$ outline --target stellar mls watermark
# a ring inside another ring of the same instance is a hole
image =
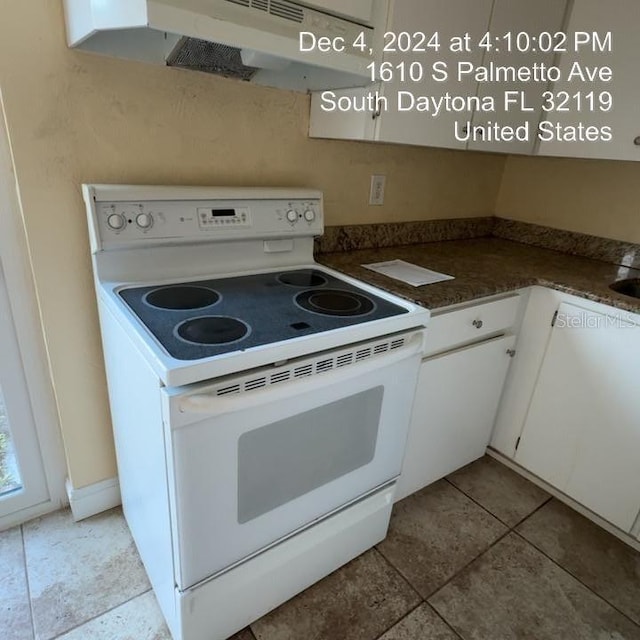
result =
[[[640,324],[638,317],[630,313],[617,315],[608,315],[583,312],[585,313],[574,314],[558,313],[555,322],[556,328],[581,329],[603,329],[610,328],[627,329],[638,328]]]

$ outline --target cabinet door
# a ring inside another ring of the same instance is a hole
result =
[[[546,119],[554,126],[559,125],[565,132],[570,133],[567,127],[575,127],[580,121],[586,126],[602,127],[611,125],[613,137],[612,141],[576,142],[561,140],[540,143],[539,151],[540,155],[631,160],[640,160],[640,146],[633,141],[640,135],[640,113],[638,109],[638,97],[640,93],[640,49],[638,35],[640,28],[640,3],[636,0],[618,0],[614,3],[608,3],[601,0],[575,0],[568,28],[569,37],[568,46],[573,47],[572,34],[578,30],[589,34],[598,33],[602,42],[607,32],[612,34],[612,50],[603,53],[597,50],[598,46],[582,46],[577,53],[572,51],[562,54],[560,65],[563,80],[553,86],[555,92],[566,91],[570,94],[607,91],[613,95],[613,108],[609,111],[597,111],[590,112],[583,107],[581,112],[576,111],[574,102],[569,105],[573,107],[569,112],[549,113]],[[613,78],[610,82],[598,81],[568,81],[568,75],[575,62],[592,71],[597,67],[608,66],[613,70]]]
[[[480,457],[484,454],[490,438],[500,397],[511,358],[507,352],[515,343],[515,336],[505,336],[424,360],[421,367],[403,467],[395,499],[400,499],[437,480]]]
[[[476,92],[476,81],[470,77],[458,83],[454,73],[458,60],[467,60],[477,65],[482,60],[482,50],[476,47],[469,53],[453,53],[448,50],[451,36],[462,36],[466,33],[470,34],[472,42],[477,42],[488,27],[493,0],[395,0],[391,3],[387,30],[394,33],[423,31],[426,35],[438,31],[440,38],[440,51],[426,48],[425,52],[384,52],[384,60],[394,66],[404,61],[408,65],[414,60],[422,63],[425,74],[421,82],[402,81],[399,73],[395,73],[393,81],[382,83],[382,96],[388,100],[388,111],[382,113],[377,120],[376,139],[381,141],[441,147],[462,148],[466,146],[466,141],[456,141],[454,134],[455,121],[461,120],[460,113],[442,111],[435,118],[432,111],[398,110],[398,101],[404,109],[413,103],[405,94],[410,93],[415,96],[427,96],[436,100],[449,93],[453,96],[474,96]],[[431,76],[431,66],[438,61],[446,62],[450,73],[449,80],[437,83]],[[404,92],[399,99],[399,92]]]
[[[640,448],[640,396],[638,392],[638,368],[640,349],[640,327],[624,315],[610,316],[584,310],[569,304],[561,304],[555,326],[552,333],[515,458],[518,463],[624,531],[630,531],[640,508],[640,466],[637,461]]]
[[[495,100],[496,112],[476,112],[473,117],[473,127],[482,126],[486,128],[491,122],[498,122],[502,126],[519,127],[526,123],[529,128],[529,138],[525,141],[515,140],[511,142],[501,141],[471,140],[468,145],[468,149],[508,153],[531,154],[535,148],[537,127],[542,113],[543,92],[548,88],[547,82],[529,82],[499,83],[487,82],[479,84],[478,96],[482,98],[489,96]],[[508,33],[512,34],[514,43],[519,32],[524,32],[536,39],[541,32],[555,33],[562,30],[567,4],[565,0],[495,0],[490,27],[492,38],[500,38]],[[486,66],[525,67],[532,68],[535,63],[543,63],[548,66],[553,64],[554,52],[543,53],[532,46],[527,52],[507,51],[505,40],[499,40],[485,56],[482,64]],[[518,103],[505,109],[505,95],[507,91],[519,92],[524,99],[526,106],[532,111],[522,112]]]
[[[309,129],[309,138],[329,138],[347,140],[370,141],[374,140],[376,125],[376,96],[379,91],[379,85],[369,85],[371,86],[335,90],[330,92],[313,92],[311,98]],[[344,112],[334,107],[343,101],[352,106]],[[330,93],[331,99],[327,101],[324,97],[326,93]]]

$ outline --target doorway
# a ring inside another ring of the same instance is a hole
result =
[[[0,530],[60,508],[66,504],[65,479],[66,467],[53,390],[27,246],[22,209],[14,165],[3,97],[0,90]]]
[[[35,426],[13,319],[10,306],[1,257],[0,258],[0,351],[1,355],[0,360],[0,519],[4,516],[47,501],[49,496],[39,443]]]

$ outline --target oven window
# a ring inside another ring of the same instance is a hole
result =
[[[374,458],[384,392],[384,386],[379,386],[243,434],[238,441],[238,523],[243,524],[284,504],[370,463]]]

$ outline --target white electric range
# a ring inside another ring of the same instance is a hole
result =
[[[322,194],[312,190],[84,185],[124,514],[175,640],[222,640],[383,539],[387,531],[396,480],[400,472],[429,311],[314,263],[313,238],[323,232]]]

